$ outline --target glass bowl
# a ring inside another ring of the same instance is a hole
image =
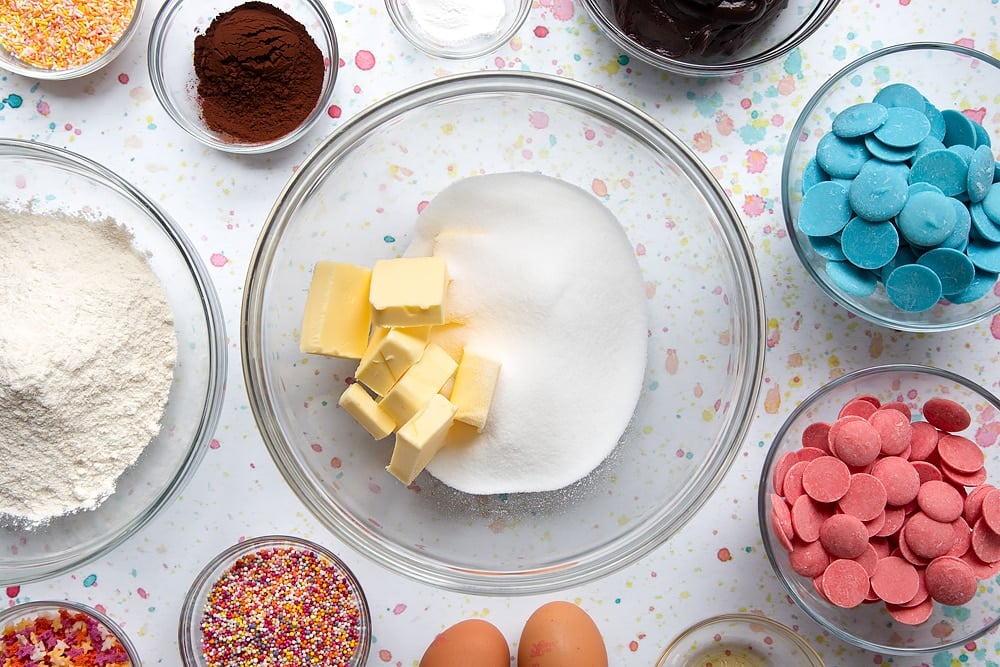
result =
[[[0,68],[19,75],[40,80],[65,80],[77,78],[91,74],[105,67],[121,53],[140,29],[141,18],[145,0],[134,0],[134,8],[121,33],[113,43],[105,48],[97,56],[83,62],[48,67],[32,63],[19,57],[11,47],[17,31],[13,28],[18,11],[5,10],[4,26],[0,28]],[[66,6],[72,7],[73,3],[42,3],[48,8],[39,12],[43,14],[56,8]],[[39,3],[19,3],[24,7],[30,4],[34,6]],[[7,41],[7,34],[11,34],[11,42]],[[46,34],[36,28],[37,34]],[[114,32],[121,28],[115,27]]]
[[[207,146],[226,152],[242,154],[257,154],[277,150],[288,146],[306,134],[326,112],[334,87],[339,65],[338,43],[333,23],[324,5],[318,0],[293,0],[281,3],[280,10],[303,25],[324,57],[324,76],[321,91],[312,110],[298,126],[282,136],[266,141],[247,141],[210,128],[204,120],[194,64],[194,38],[203,34],[217,16],[244,4],[246,0],[167,0],[154,18],[148,43],[148,68],[155,95],[170,117],[187,133]]]
[[[413,46],[432,56],[448,59],[470,59],[489,54],[514,37],[525,21],[532,7],[532,0],[491,0],[481,8],[502,8],[504,13],[484,11],[482,17],[475,17],[479,23],[466,26],[455,26],[448,21],[443,22],[428,14],[429,3],[425,0],[385,0],[386,8],[395,27]],[[481,4],[484,0],[473,0],[469,6]],[[462,34],[459,29],[469,34]],[[466,12],[471,18],[471,12]]]
[[[84,654],[88,660],[97,660],[86,664],[107,665],[111,667],[141,667],[141,661],[134,645],[119,625],[104,613],[81,603],[66,601],[32,601],[11,606],[0,610],[0,636],[4,637],[0,657],[13,657],[5,652],[8,641],[20,643],[13,638],[22,631],[27,631],[41,622],[55,638],[63,640],[71,649],[78,645],[86,651],[93,651],[93,655]],[[56,656],[45,656],[40,664],[76,664],[72,660],[68,663],[60,662],[67,658],[61,652]],[[51,629],[51,622],[58,620],[63,625],[59,628]],[[103,643],[92,642],[94,632],[103,639]],[[34,643],[26,637],[24,646]],[[82,640],[74,639],[82,634]]]
[[[742,224],[725,194],[692,152],[652,119],[612,96],[568,79],[531,73],[480,72],[441,78],[406,90],[366,110],[336,132],[305,161],[279,197],[263,229],[250,265],[242,314],[243,364],[251,405],[269,451],[291,487],[322,522],[352,547],[397,573],[446,589],[489,594],[524,594],[572,586],[619,569],[666,541],[700,508],[737,455],[760,388],[764,317],[759,277]],[[386,473],[390,453],[337,408],[338,397],[356,362],[301,355],[298,334],[313,266],[317,260],[349,261],[364,266],[401,253],[411,239],[418,210],[448,185],[470,175],[514,171],[539,172],[595,193],[622,223],[646,282],[649,316],[648,363],[633,420],[609,458],[581,482],[553,492],[470,496],[450,489],[424,471],[409,489]]]
[[[893,83],[906,83],[914,87],[940,111],[955,110],[979,116],[994,145],[1000,145],[1000,126],[994,121],[998,108],[994,93],[1000,85],[1000,60],[958,45],[930,43],[910,43],[890,47],[872,52],[841,69],[821,86],[806,104],[790,133],[783,161],[781,191],[784,220],[795,252],[809,274],[829,297],[851,312],[875,324],[906,331],[925,332],[952,330],[982,321],[1000,312],[1000,290],[995,285],[979,298],[966,303],[940,300],[933,307],[917,311],[900,309],[890,301],[885,289],[882,270],[849,272],[847,281],[839,275],[847,264],[837,255],[828,263],[829,250],[802,232],[798,224],[803,198],[803,178],[822,138],[831,131],[833,120],[839,112],[855,104],[872,101],[878,91]],[[997,278],[977,270],[977,281]],[[837,275],[831,278],[831,267]]]
[[[273,631],[280,631],[280,627],[257,628],[251,641],[230,642],[241,650],[262,649],[253,657],[243,654],[244,662],[231,655],[229,660],[221,653],[206,654],[225,644],[222,636],[229,613],[274,611],[268,605],[293,599],[298,602],[294,611],[285,609],[277,616],[283,625],[294,624],[300,637],[317,625],[316,636],[331,628],[335,636],[315,639],[327,643],[319,647],[325,660],[316,663],[359,667],[366,664],[372,639],[372,628],[369,607],[363,590],[351,570],[330,550],[305,539],[291,536],[269,535],[240,541],[224,550],[209,562],[194,580],[183,602],[178,633],[179,648],[183,664],[189,667],[219,667],[231,664],[280,664],[281,660],[263,660],[258,663]],[[337,599],[338,605],[333,609],[322,606],[323,601],[311,598],[321,592],[325,600]],[[244,599],[242,610],[231,609],[227,604],[235,599]],[[301,588],[296,584],[296,577],[298,582],[307,581],[308,586]],[[342,649],[345,653],[334,656],[334,652]],[[309,608],[309,614],[302,614],[302,608]]]
[[[0,201],[19,209],[30,205],[35,213],[82,212],[113,218],[133,235],[133,247],[149,256],[149,266],[161,282],[173,314],[177,353],[173,380],[161,420],[161,428],[136,461],[118,478],[114,492],[95,508],[55,517],[47,522],[26,522],[10,516],[0,522],[0,585],[22,584],[67,572],[110,551],[141,528],[179,493],[206,452],[221,409],[226,363],[223,319],[216,295],[200,258],[178,225],[141,192],[105,167],[68,151],[36,143],[0,139]]]
[[[883,603],[864,604],[848,608],[836,606],[820,596],[811,578],[796,573],[776,533],[770,498],[774,490],[775,470],[784,454],[801,449],[806,426],[818,422],[834,423],[840,410],[849,400],[863,396],[876,399],[882,403],[901,402],[910,408],[914,421],[922,419],[921,408],[928,399],[939,397],[950,399],[964,406],[972,415],[972,425],[958,433],[983,445],[988,484],[1000,481],[1000,449],[990,445],[1000,421],[1000,399],[976,383],[948,371],[920,365],[897,364],[868,368],[847,374],[821,387],[798,405],[777,432],[765,460],[759,484],[758,512],[765,551],[777,577],[796,604],[837,639],[876,653],[903,655],[931,653],[962,645],[996,627],[1000,620],[1000,599],[992,590],[993,573],[983,574],[977,594],[969,603],[958,607],[934,603],[930,618],[916,625],[896,621]]]
[[[703,667],[711,665],[751,665],[755,667],[782,667],[786,665],[796,665],[800,667],[825,667],[822,659],[803,637],[784,625],[765,617],[751,614],[725,614],[703,620],[689,627],[670,643],[658,660],[655,667]]]
[[[612,0],[581,0],[593,20],[612,42],[627,54],[659,69],[678,75],[697,77],[730,76],[777,60],[797,47],[822,26],[838,5],[839,0],[788,0],[787,5],[760,33],[732,53],[708,55],[669,55],[662,51],[643,45],[625,31],[616,18]]]

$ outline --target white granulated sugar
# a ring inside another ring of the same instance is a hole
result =
[[[112,220],[90,221],[63,214],[46,215],[0,208],[0,461],[0,519],[31,524],[94,507],[114,491],[117,479],[138,457],[160,428],[159,424],[172,382],[176,353],[173,315],[161,284],[142,255],[132,249],[130,233]]]
[[[414,20],[421,30],[438,43],[459,43],[479,37],[496,33],[506,13],[505,0],[407,0],[406,4]]]
[[[614,449],[632,417],[642,386],[647,354],[647,302],[637,258],[619,222],[593,195],[563,181],[530,173],[507,173],[466,178],[445,189],[421,212],[407,255],[437,255],[446,260],[451,281],[447,297],[448,318],[462,324],[434,329],[434,338],[457,356],[466,345],[499,360],[502,365],[489,419],[482,434],[459,426],[451,430],[450,441],[426,469],[440,481],[462,492],[481,494],[547,491],[562,488],[586,476]]]

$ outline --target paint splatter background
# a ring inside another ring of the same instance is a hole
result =
[[[885,45],[920,40],[961,43],[1000,57],[999,0],[844,0],[826,25],[801,48],[765,68],[728,79],[697,81],[666,75],[623,55],[598,31],[580,5],[569,0],[537,0],[516,38],[492,55],[462,63],[431,59],[410,46],[393,28],[381,2],[326,1],[341,40],[341,70],[328,116],[304,139],[285,151],[256,158],[236,158],[201,147],[173,124],[152,95],[146,68],[144,39],[157,6],[145,10],[139,37],[105,71],[72,83],[41,83],[0,72],[0,134],[63,146],[100,161],[132,181],[181,223],[210,269],[226,315],[230,354],[227,398],[216,437],[195,478],[178,501],[115,552],[64,577],[4,590],[5,602],[67,597],[97,606],[122,622],[148,665],[177,665],[176,626],[183,593],[207,560],[241,537],[275,532],[297,534],[337,548],[337,541],[304,510],[277,472],[256,431],[245,397],[238,355],[239,310],[247,262],[268,209],[301,160],[333,129],[368,105],[407,85],[452,72],[486,69],[547,72],[591,83],[632,103],[664,123],[705,161],[739,210],[756,251],[764,285],[768,317],[766,378],[750,433],[736,463],[709,502],[673,540],[625,570],[595,583],[553,595],[512,599],[472,597],[423,587],[388,573],[347,549],[339,549],[366,589],[372,609],[375,636],[369,665],[414,667],[435,633],[465,617],[486,617],[514,641],[530,611],[551,598],[581,602],[603,630],[613,665],[651,665],[670,639],[693,620],[723,612],[760,611],[801,631],[831,665],[1000,665],[1000,634],[994,633],[964,647],[921,659],[890,658],[847,648],[830,637],[789,602],[767,564],[756,522],[756,482],[767,444],[790,409],[823,381],[863,366],[900,361],[927,363],[960,372],[1000,393],[1000,317],[957,332],[930,336],[900,333],[866,324],[830,302],[797,263],[781,219],[778,200],[781,154],[798,110],[827,77],[854,58]]]

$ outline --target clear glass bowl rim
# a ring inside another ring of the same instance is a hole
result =
[[[402,91],[366,109],[342,125],[309,155],[278,197],[265,222],[249,262],[240,322],[243,371],[252,411],[266,447],[292,490],[319,520],[347,544],[375,562],[399,574],[447,590],[488,595],[526,595],[562,589],[591,581],[628,565],[664,543],[692,517],[720,483],[736,457],[750,425],[762,381],[765,339],[765,320],[762,288],[751,244],[736,210],[713,176],[690,149],[654,119],[612,95],[585,84],[553,75],[519,71],[508,72],[478,71],[437,78]],[[637,538],[607,546],[557,567],[512,571],[468,570],[413,556],[388,542],[373,538],[362,522],[328,502],[321,488],[299,469],[268,402],[259,328],[262,317],[266,276],[271,267],[279,239],[287,225],[289,212],[296,210],[343,153],[348,152],[382,124],[424,105],[478,93],[527,93],[581,108],[631,131],[667,159],[681,161],[693,183],[700,188],[718,221],[730,251],[742,258],[734,268],[745,302],[733,299],[734,307],[747,307],[733,318],[742,329],[733,337],[746,342],[738,363],[746,375],[731,403],[738,416],[724,441],[729,442],[723,456],[698,471],[696,491],[688,496],[684,511],[669,519],[657,515],[654,528]]]
[[[334,24],[324,4],[318,0],[303,0],[316,14],[323,32],[330,44],[332,51],[329,55],[330,80],[324,85],[313,111],[296,129],[273,141],[257,143],[226,142],[217,139],[205,129],[187,121],[174,102],[164,83],[161,61],[161,56],[170,21],[183,3],[195,0],[167,0],[160,8],[153,20],[147,44],[147,66],[151,84],[160,105],[175,124],[196,140],[214,149],[235,154],[261,154],[287,147],[306,134],[322,116],[332,95],[339,73],[339,43]],[[286,7],[277,7],[283,11],[288,11]],[[192,45],[195,36],[191,34]]]
[[[800,634],[783,624],[767,617],[746,613],[734,613],[730,614],[722,614],[704,619],[688,627],[675,637],[661,654],[655,666],[659,667],[663,660],[673,651],[680,649],[683,642],[689,637],[700,630],[719,624],[756,624],[765,626],[775,634],[779,634],[793,643],[802,651],[809,660],[809,665],[800,665],[800,667],[824,667],[824,662],[816,651],[805,640]]]
[[[35,600],[16,604],[0,611],[0,631],[14,620],[31,615],[38,615],[45,612],[57,612],[60,608],[84,614],[93,618],[106,627],[118,640],[125,650],[132,667],[141,667],[142,663],[136,648],[121,626],[106,614],[94,608],[82,603],[71,601],[43,600]]]
[[[272,534],[249,538],[231,545],[219,553],[206,564],[193,581],[183,601],[178,626],[178,644],[183,664],[187,667],[195,667],[206,664],[198,647],[191,644],[191,638],[196,628],[199,614],[204,605],[203,593],[207,592],[224,569],[240,557],[267,548],[287,547],[312,551],[329,560],[348,580],[358,601],[364,629],[361,640],[352,659],[359,666],[365,664],[369,655],[372,636],[372,625],[369,605],[363,588],[352,570],[331,550],[310,540],[298,536]]]
[[[145,5],[145,0],[135,0],[135,7],[128,25],[119,39],[103,53],[95,59],[76,67],[52,70],[32,66],[26,63],[20,64],[14,55],[10,53],[10,61],[0,66],[0,70],[6,70],[19,75],[35,79],[55,81],[79,78],[95,72],[106,66],[120,54],[138,32],[142,17],[142,12]]]
[[[402,14],[400,7],[401,0],[385,0],[385,5],[393,24],[408,42],[423,52],[431,56],[454,60],[470,59],[487,55],[515,36],[526,20],[532,6],[532,0],[515,0],[517,4],[517,11],[513,20],[507,28],[500,32],[491,39],[483,41],[473,48],[474,42],[464,46],[460,44],[452,47],[437,46],[428,43],[412,30]]]
[[[619,48],[652,66],[674,74],[698,77],[715,77],[730,76],[746,70],[752,69],[779,58],[799,46],[823,25],[839,4],[840,0],[822,0],[794,31],[778,44],[756,55],[727,62],[709,64],[689,62],[665,56],[639,44],[627,36],[614,18],[603,11],[596,0],[580,0],[592,19]]]
[[[192,279],[198,288],[208,334],[207,344],[209,360],[208,392],[200,417],[199,428],[184,463],[158,500],[133,520],[112,533],[106,542],[90,553],[74,553],[65,558],[51,557],[39,560],[26,568],[20,568],[12,575],[0,570],[0,584],[24,584],[59,575],[94,560],[112,551],[143,527],[178,495],[190,480],[205,454],[221,413],[227,367],[224,324],[221,306],[208,274],[193,245],[172,219],[161,208],[138,189],[106,167],[88,158],[65,149],[26,140],[0,138],[0,156],[13,156],[46,162],[98,181],[148,213],[171,240],[190,271]]]
[[[856,315],[878,325],[909,332],[942,332],[958,329],[986,319],[1000,312],[1000,303],[990,310],[959,320],[943,323],[902,322],[886,317],[874,310],[857,305],[853,298],[835,289],[828,280],[824,280],[811,262],[807,261],[806,253],[795,230],[788,193],[792,184],[791,166],[793,150],[812,111],[829,91],[853,71],[866,64],[885,56],[913,50],[947,51],[966,56],[986,63],[1000,71],[1000,61],[986,53],[955,44],[935,42],[908,42],[875,50],[849,63],[830,76],[806,102],[790,132],[784,153],[781,172],[780,193],[784,223],[795,252],[800,262],[817,285],[835,302]]]
[[[799,403],[782,424],[772,440],[761,469],[761,474],[758,484],[758,497],[757,501],[758,523],[766,556],[775,575],[798,608],[840,640],[871,652],[895,655],[918,655],[936,653],[960,646],[988,632],[1000,624],[1000,616],[973,634],[960,637],[932,647],[918,648],[895,647],[877,644],[855,636],[829,622],[803,602],[778,567],[778,554],[775,550],[771,536],[766,534],[770,475],[777,454],[778,444],[784,441],[792,424],[820,398],[844,385],[857,380],[886,373],[916,373],[933,375],[968,388],[992,404],[1000,412],[1000,398],[974,381],[948,370],[920,364],[888,364],[859,369],[841,376],[817,389]]]

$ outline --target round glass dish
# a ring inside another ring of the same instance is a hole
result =
[[[216,295],[201,260],[180,227],[149,198],[105,167],[68,151],[36,143],[0,139],[0,200],[14,209],[30,205],[35,212],[82,211],[112,218],[131,232],[135,249],[149,254],[149,265],[164,287],[167,300],[173,311],[177,350],[174,378],[161,421],[161,429],[133,465],[118,478],[115,492],[94,509],[57,517],[44,524],[28,523],[6,516],[0,524],[0,585],[20,584],[62,574],[114,549],[156,515],[182,490],[204,455],[218,419],[224,388],[226,363],[223,319]]]
[[[5,25],[0,33],[0,68],[19,75],[40,80],[65,80],[77,78],[91,74],[105,67],[121,53],[140,29],[141,19],[145,0],[134,0],[134,7],[125,27],[118,38],[98,55],[89,60],[74,65],[47,67],[31,63],[17,56],[5,43],[12,46],[13,42],[6,42],[6,37],[17,32],[13,29],[14,17],[18,12],[14,10],[5,10],[5,24],[10,20],[10,26]],[[54,9],[67,3],[52,3],[48,6]],[[28,3],[33,7],[38,3]]]
[[[750,667],[784,667],[791,664],[800,667],[824,667],[823,661],[813,648],[799,634],[782,624],[765,617],[751,614],[725,614],[703,620],[691,626],[674,639],[659,658],[655,667],[696,667],[736,665]]]
[[[765,459],[759,485],[758,512],[765,552],[777,577],[796,604],[837,639],[876,653],[901,655],[922,654],[943,651],[969,642],[1000,624],[1000,600],[988,587],[975,595],[971,602],[960,607],[948,607],[935,602],[929,619],[916,626],[896,621],[881,603],[844,608],[832,604],[818,594],[813,581],[793,570],[786,551],[777,538],[770,503],[776,466],[783,455],[801,448],[803,432],[810,423],[835,421],[842,406],[852,399],[861,396],[874,397],[882,403],[901,401],[911,408],[914,419],[921,419],[921,407],[929,398],[946,397],[964,406],[973,416],[972,425],[960,434],[970,439],[989,438],[1000,424],[1000,399],[972,381],[948,371],[926,366],[900,364],[867,368],[847,374],[821,387],[799,404],[777,432]],[[994,446],[983,447],[988,482],[996,483],[1000,476],[1000,450]]]
[[[324,659],[316,663],[360,667],[366,664],[372,639],[370,611],[363,590],[351,570],[330,550],[305,539],[291,536],[272,535],[248,539],[230,546],[210,561],[194,580],[183,602],[178,633],[179,648],[183,664],[189,667],[217,667],[234,664],[281,664],[281,657],[265,659],[272,635],[292,625],[298,630],[291,640],[296,647],[308,647],[321,653]],[[255,614],[256,631],[251,640],[230,642],[229,648],[242,654],[229,656],[222,655],[227,648],[223,640],[231,630],[229,612]],[[290,596],[299,603],[294,609],[284,609],[274,615],[280,622],[268,624],[266,612],[273,611],[271,605],[282,605]],[[308,640],[302,640],[306,627],[315,630]],[[336,610],[327,605],[328,601],[337,601]],[[308,607],[309,614],[301,614]]]
[[[432,56],[448,59],[469,59],[489,54],[514,37],[525,21],[532,7],[532,0],[469,0],[463,14],[468,20],[468,25],[456,25],[451,13],[444,17],[435,15],[437,3],[432,0],[385,0],[386,8],[397,30],[415,47]],[[481,16],[472,16],[481,12]]]
[[[112,667],[141,667],[141,661],[135,647],[121,627],[104,613],[81,603],[66,601],[32,601],[19,604],[0,610],[0,635],[5,637],[0,649],[0,658],[13,657],[7,654],[8,640],[19,643],[15,638],[20,631],[59,619],[63,625],[59,630],[47,629],[56,638],[64,641],[67,645],[66,649],[60,649],[59,655],[52,658],[44,657],[42,662],[31,664],[94,664]],[[58,662],[66,659],[63,650],[82,649],[85,657],[93,662]],[[98,633],[104,642],[94,642],[93,633]],[[31,640],[26,638],[23,645],[32,645]],[[8,632],[14,635],[8,638]]]
[[[344,124],[302,164],[272,209],[250,264],[242,315],[243,364],[252,408],[269,451],[291,487],[320,520],[348,544],[393,571],[428,584],[468,593],[527,594],[580,584],[624,567],[667,540],[702,506],[736,456],[751,418],[762,376],[764,315],[759,276],[741,221],[716,181],[690,150],[655,121],[615,97],[564,78],[528,73],[479,72],[436,79],[392,96]],[[344,379],[353,374],[357,362],[301,355],[298,335],[314,262],[322,259],[367,265],[401,253],[412,237],[415,219],[425,203],[462,176],[514,171],[539,172],[595,193],[617,217],[635,250],[649,298],[648,366],[632,422],[609,457],[582,481],[553,492],[472,496],[449,489],[424,471],[409,489],[385,472],[391,450],[374,441],[337,406]]]
[[[244,4],[247,0],[167,0],[154,18],[148,43],[148,68],[155,95],[170,117],[187,133],[207,146],[230,153],[255,154],[273,151],[288,146],[306,134],[325,113],[333,91],[339,65],[338,43],[333,23],[324,5],[318,0],[294,0],[280,3],[280,10],[303,25],[323,55],[325,69],[321,91],[311,112],[295,129],[280,137],[267,141],[255,142],[238,139],[210,128],[204,120],[194,64],[194,45],[196,37],[203,34],[217,16]]]
[[[815,156],[819,142],[831,129],[833,118],[843,109],[860,102],[870,102],[878,91],[891,83],[906,83],[914,87],[940,110],[985,110],[983,122],[995,145],[1000,145],[1000,124],[990,121],[1000,109],[995,100],[995,92],[1000,86],[1000,61],[988,55],[954,44],[910,43],[893,46],[870,53],[844,67],[824,83],[807,102],[790,133],[784,156],[781,179],[782,209],[787,230],[796,254],[809,274],[829,297],[853,313],[875,324],[906,331],[919,332],[947,331],[977,323],[1000,313],[1000,290],[992,289],[979,299],[966,303],[954,303],[942,300],[929,309],[913,312],[900,309],[891,302],[880,279],[870,295],[860,296],[847,290],[830,276],[827,261],[797,223],[803,199],[803,175],[810,160]]]
[[[580,0],[592,19],[611,41],[626,53],[656,68],[679,75],[698,77],[730,76],[775,61],[803,43],[808,37],[818,30],[837,7],[839,0],[788,0],[786,8],[782,9],[773,22],[756,37],[731,54],[678,56],[672,56],[640,44],[623,29],[616,18],[612,0]]]

